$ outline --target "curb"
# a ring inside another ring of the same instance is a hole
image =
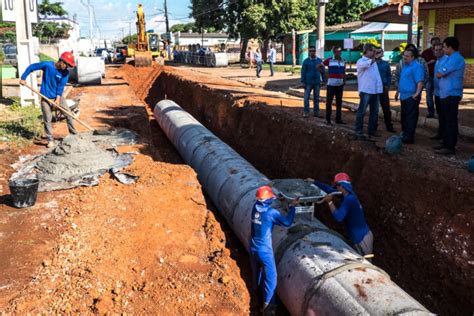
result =
[[[438,120],[435,118],[428,118],[424,117],[418,119],[417,125],[437,132],[438,126]],[[462,125],[459,125],[459,135],[463,138],[474,140],[474,128]],[[300,98],[304,98],[304,94],[305,93],[293,88],[289,88],[285,93],[289,95],[295,96]],[[351,102],[343,101],[341,106],[354,112],[357,111],[358,106],[359,105]],[[392,120],[400,123],[400,111],[391,110],[392,114]],[[320,97],[320,102],[326,102],[326,97]],[[383,112],[379,111],[379,118],[383,118]]]

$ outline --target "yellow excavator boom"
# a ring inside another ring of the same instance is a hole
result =
[[[148,67],[152,65],[152,55],[148,48],[148,43],[146,34],[145,23],[145,15],[143,10],[143,6],[139,3],[137,13],[137,43],[136,48],[134,53],[135,67]]]

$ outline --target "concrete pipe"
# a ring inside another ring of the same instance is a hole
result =
[[[345,242],[343,237],[329,229],[316,219],[310,221],[299,217],[289,229],[275,227],[273,237],[273,246],[278,272],[278,294],[292,315],[398,315],[402,314],[419,315],[430,315],[429,311],[394,283],[386,273],[360,256]],[[260,186],[266,184],[270,181],[230,147],[224,143],[175,103],[169,100],[158,102],[154,110],[155,119],[186,162],[195,170],[202,185],[244,246],[249,250],[250,230],[250,218],[256,190]]]

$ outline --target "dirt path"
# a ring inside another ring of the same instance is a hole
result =
[[[55,313],[62,312],[83,313],[98,312],[163,314],[249,314],[250,298],[239,268],[234,260],[236,250],[228,248],[225,235],[220,225],[208,208],[193,170],[179,163],[180,159],[162,134],[149,126],[149,111],[122,79],[120,69],[109,69],[107,82],[103,86],[74,88],[69,97],[81,97],[81,117],[94,127],[115,126],[128,127],[144,137],[138,145],[124,147],[121,151],[140,151],[127,171],[141,177],[137,184],[128,186],[120,184],[107,175],[102,178],[99,186],[39,194],[38,204],[29,209],[16,210],[10,207],[6,181],[13,170],[7,166],[21,153],[41,150],[36,147],[20,152],[6,149],[2,152],[0,181],[2,197],[0,207],[0,311],[22,313]],[[55,125],[55,133],[65,135],[65,124]]]

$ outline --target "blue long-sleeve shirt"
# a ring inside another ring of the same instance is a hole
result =
[[[442,78],[439,79],[439,95],[441,99],[446,98],[450,96],[455,96],[462,97],[463,93],[463,84],[465,68],[465,61],[461,54],[457,51],[450,55],[451,56],[446,56],[442,67],[437,72],[442,74]]]
[[[388,62],[384,60],[381,60],[377,62],[377,66],[381,77],[383,86],[386,87],[390,87],[392,78],[390,66]]]
[[[41,70],[43,71],[40,93],[47,97],[47,98],[54,99],[58,96],[62,96],[64,88],[67,83],[69,78],[69,74],[68,70],[60,70],[55,67],[55,63],[51,61],[46,62],[34,63],[27,67],[27,68],[21,77],[21,80],[25,80],[31,72]]]
[[[350,183],[343,183],[341,184],[349,194],[343,197],[340,207],[335,210],[332,214],[334,218],[337,222],[344,222],[347,228],[350,240],[355,244],[357,244],[361,242],[365,236],[370,230],[366,222],[363,208],[354,192]],[[314,184],[327,193],[332,193],[337,191],[334,188],[316,180]]]
[[[439,91],[439,80],[436,76],[436,72],[437,74],[443,66],[443,65],[446,60],[446,55],[444,55],[436,61],[434,68],[433,85],[433,91],[434,95],[438,97],[440,96]]]
[[[274,225],[278,225],[288,227],[293,223],[296,209],[294,207],[290,207],[287,217],[281,215],[279,211],[271,207],[272,200],[270,199],[262,202],[257,200],[253,208],[251,218],[251,233],[250,250],[253,252],[264,252],[273,254],[272,241],[272,231]]]
[[[317,67],[317,66],[323,62],[320,58],[316,57],[313,59],[309,57],[304,60],[301,71],[301,83],[309,85],[319,85],[324,78],[324,71],[321,72]]]

